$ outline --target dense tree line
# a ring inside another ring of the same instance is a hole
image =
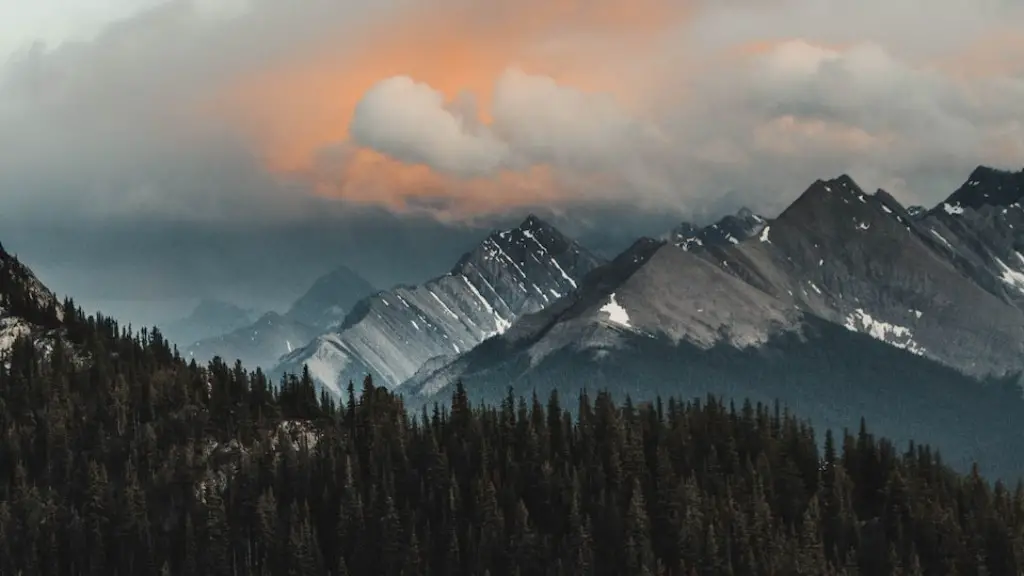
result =
[[[103,316],[87,318],[77,310],[44,342],[19,339],[0,366],[0,575],[401,575],[670,574],[689,575],[849,574],[1010,575],[1024,567],[1024,488],[988,484],[978,474],[956,475],[926,446],[898,448],[866,431],[825,437],[822,450],[810,426],[776,406],[669,399],[635,405],[598,392],[573,399],[573,419],[558,396],[522,398],[509,393],[501,404],[475,408],[458,385],[449,404],[410,415],[401,400],[368,380],[339,403],[316,390],[307,372],[271,386],[264,375],[215,360],[204,368],[184,361],[156,330],[135,334]]]

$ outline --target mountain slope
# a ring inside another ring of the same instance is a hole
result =
[[[862,416],[902,446],[909,441],[928,441],[941,450],[946,461],[964,471],[977,461],[982,469],[1009,478],[1021,469],[1015,453],[1024,447],[1020,421],[1024,414],[1019,388],[1005,381],[982,384],[948,367],[814,317],[805,317],[798,330],[779,330],[758,346],[737,347],[724,339],[709,347],[684,341],[677,343],[627,330],[618,330],[614,348],[577,348],[570,345],[554,352],[548,351],[538,361],[534,352],[548,337],[511,344],[500,337],[486,342],[460,360],[465,370],[457,376],[474,402],[499,403],[511,386],[516,394],[545,396],[556,389],[567,406],[573,405],[582,384],[590,391],[608,390],[616,397],[641,401],[665,394],[699,397],[710,394],[732,400],[748,398],[770,404],[776,400],[809,417],[817,428],[856,429]],[[445,402],[448,394],[421,396],[403,386],[397,390],[405,396],[408,408],[414,411],[435,400]]]
[[[523,375],[540,366],[547,357],[561,353],[581,354],[590,358],[626,355],[611,353],[623,348],[624,343],[638,339],[662,340],[671,346],[685,341],[699,348],[710,348],[722,341],[739,348],[764,343],[773,333],[798,329],[801,315],[799,311],[746,283],[712,263],[681,247],[651,240],[642,240],[613,261],[590,274],[576,293],[550,309],[524,317],[506,333],[487,342],[431,374],[422,374],[402,385],[401,390],[417,395],[428,396],[469,375],[488,372]]]
[[[1020,203],[1024,193],[1024,171],[1015,173],[980,167],[971,174],[967,182],[946,200],[924,214],[918,221],[921,229],[927,231],[928,237],[935,249],[953,262],[960,271],[998,298],[1012,301],[1018,307],[1024,305],[1024,211]]]
[[[462,257],[449,273],[418,286],[401,286],[365,299],[354,308],[337,330],[320,335],[308,345],[284,358],[274,373],[298,372],[307,364],[317,382],[338,393],[349,380],[359,381],[369,373],[382,385],[394,387],[412,376],[427,362],[467,351],[487,337],[503,332],[522,314],[539,310],[574,290],[581,279],[602,262],[584,248],[532,214],[516,228],[492,233],[476,249]]]

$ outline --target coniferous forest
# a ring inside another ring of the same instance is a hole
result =
[[[87,318],[68,300],[64,321],[43,340],[18,340],[0,369],[0,574],[7,575],[457,575],[731,575],[846,574],[1011,575],[1024,567],[1024,486],[991,485],[975,473],[958,476],[927,446],[894,446],[862,429],[819,441],[808,425],[778,406],[672,399],[616,405],[606,393],[594,392],[573,400],[574,419],[559,398],[509,397],[499,406],[474,408],[460,385],[447,405],[409,416],[400,399],[366,381],[340,404],[316,392],[308,373],[273,384],[263,376],[216,360],[204,368],[184,361],[157,330],[135,333],[102,316]]]

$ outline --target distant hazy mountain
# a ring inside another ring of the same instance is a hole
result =
[[[298,322],[276,312],[268,312],[251,324],[222,335],[204,339],[194,343],[183,352],[187,356],[201,362],[206,362],[217,356],[229,364],[240,359],[246,368],[254,369],[258,366],[266,370],[272,367],[280,357],[301,346],[317,334],[317,330],[311,326]]]
[[[575,289],[578,282],[602,262],[584,248],[535,216],[530,216],[516,228],[492,233],[474,250],[464,255],[449,273],[418,286],[401,286],[365,299],[358,303],[337,329],[322,334],[306,346],[283,358],[275,373],[298,372],[307,365],[316,380],[337,393],[351,380],[358,382],[367,374],[372,374],[381,385],[396,386],[410,377],[426,364],[436,365],[448,358],[470,349],[487,337],[503,332],[522,314],[540,310]]]
[[[357,302],[378,291],[369,282],[347,267],[342,266],[317,279],[304,295],[294,302],[285,315],[291,319],[321,329],[326,329],[340,323]]]
[[[375,292],[375,288],[355,272],[346,267],[342,266],[317,279],[303,295],[295,301],[285,314],[267,313],[255,320],[250,319],[232,329],[224,331],[216,336],[200,339],[187,348],[187,355],[205,362],[218,355],[228,363],[240,358],[247,367],[260,366],[267,370],[276,365],[281,357],[304,345],[321,332],[339,323],[356,302]]]
[[[256,317],[256,312],[224,301],[209,299],[204,299],[197,305],[187,317],[169,323],[160,327],[164,334],[169,340],[183,345],[205,338],[222,334],[233,331],[253,322]]]

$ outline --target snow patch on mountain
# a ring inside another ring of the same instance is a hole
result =
[[[960,204],[947,202],[942,204],[942,207],[945,212],[950,215],[960,215],[964,214],[964,208]]]
[[[608,303],[601,307],[601,312],[606,313],[609,321],[625,328],[631,328],[629,315],[626,309],[617,303],[615,293],[611,293]]]
[[[876,339],[891,345],[908,351],[918,355],[925,355],[926,349],[913,340],[913,332],[909,328],[885,322],[877,319],[859,307],[847,316],[844,326],[851,331],[864,333]]]

